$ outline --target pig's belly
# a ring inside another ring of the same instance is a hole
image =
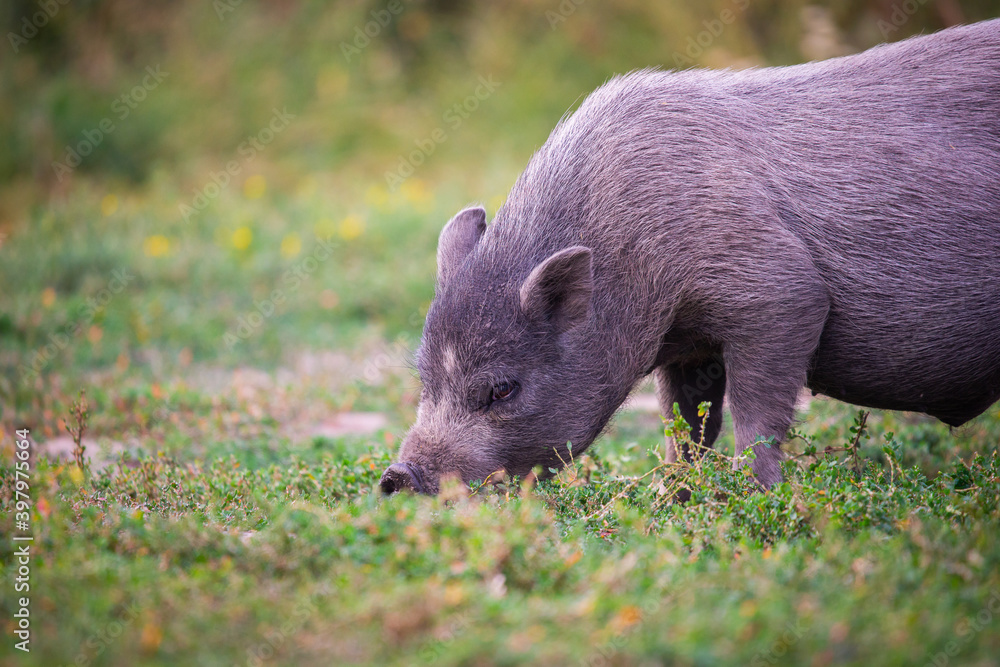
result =
[[[873,321],[859,313],[841,317],[832,314],[825,328],[806,383],[812,390],[846,402],[874,408],[922,412],[934,416],[948,424],[957,426],[977,416],[1000,398],[1000,313],[989,313],[975,325],[957,325],[956,313],[937,320],[938,327],[901,323],[906,314],[895,320],[884,311]]]

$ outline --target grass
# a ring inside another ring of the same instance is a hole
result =
[[[196,665],[835,664],[997,665],[1000,652],[1000,508],[998,406],[959,430],[912,414],[871,412],[862,430],[855,407],[816,399],[793,430],[786,482],[764,495],[730,465],[732,429],[728,422],[717,449],[696,466],[664,466],[664,423],[648,411],[623,411],[598,443],[559,475],[532,488],[516,479],[446,491],[442,498],[379,495],[376,483],[414,417],[419,387],[408,366],[432,294],[437,232],[454,211],[475,200],[494,212],[532,151],[573,101],[615,72],[662,63],[728,6],[729,0],[697,6],[578,3],[553,26],[546,14],[568,4],[526,0],[510,6],[417,2],[356,58],[344,60],[336,46],[370,15],[365,3],[241,3],[221,21],[210,3],[175,2],[168,21],[152,8],[107,11],[102,3],[68,3],[21,53],[0,63],[0,131],[6,148],[0,163],[0,663],[23,665]],[[698,60],[709,65],[798,62],[802,0],[751,6]],[[169,74],[65,181],[56,181],[49,164],[111,113],[110,104],[158,62]],[[297,118],[192,216],[181,213],[278,109],[286,107]],[[14,649],[19,601],[18,511],[29,513],[31,653]],[[447,138],[399,188],[389,188],[384,173],[439,125],[448,127]],[[472,93],[485,73],[502,83],[457,129],[443,122],[443,112]],[[880,39],[869,14],[851,11],[841,36],[858,48]],[[893,37],[938,25],[926,7]],[[30,470],[18,470],[19,430],[31,433]],[[7,9],[13,31],[34,2]],[[998,13],[989,2],[967,14],[976,19]],[[693,495],[686,505],[669,502],[681,487]],[[18,492],[30,494],[30,508],[18,509]]]
[[[639,483],[631,482],[658,458],[613,435],[556,477],[531,489],[513,480],[434,498],[378,495],[375,485],[391,454],[384,444],[346,438],[309,444],[271,442],[271,460],[242,452],[202,457],[124,453],[115,464],[83,473],[71,462],[39,458],[32,474],[34,556],[31,579],[37,642],[18,664],[130,664],[625,664],[925,664],[955,648],[954,664],[994,664],[1000,643],[1000,546],[994,536],[1000,511],[1000,458],[994,450],[963,459],[946,454],[934,478],[902,461],[919,429],[880,439],[885,465],[867,458],[860,478],[846,454],[819,454],[787,464],[788,481],[764,495],[722,455],[709,454],[698,466],[668,466]],[[4,463],[2,495],[8,534],[13,473]],[[662,499],[680,484],[692,490],[692,501],[682,506]],[[5,585],[13,579],[12,542],[1,542]],[[1000,421],[995,414],[974,424],[995,437]],[[828,427],[829,414],[799,427],[814,434]],[[840,425],[851,427],[847,408],[823,407],[841,411]],[[12,618],[12,602],[4,596],[4,616]]]

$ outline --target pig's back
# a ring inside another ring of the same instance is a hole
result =
[[[718,226],[748,224],[738,216],[722,222],[710,212],[726,208],[727,200],[754,198],[807,248],[831,296],[831,309],[810,376],[810,386],[832,396],[875,407],[920,410],[957,425],[978,414],[1000,396],[1000,19],[880,47],[859,55],[793,67],[731,72],[640,72],[609,82],[557,128],[517,183],[500,218],[518,219],[520,224],[497,225],[495,240],[520,235],[523,248],[577,242],[639,249],[652,236],[679,256],[701,249],[676,237],[701,234],[685,217],[711,224],[702,236],[719,238]]]
[[[815,71],[774,77],[775,94],[760,102],[769,126],[762,142],[772,153],[768,182],[783,223],[805,242],[831,296],[831,309],[809,384],[821,392],[864,405],[929,412],[952,424],[962,423],[991,405],[1000,394],[1000,21],[994,21],[875,50],[861,57],[814,65]],[[780,94],[791,84],[791,95]]]

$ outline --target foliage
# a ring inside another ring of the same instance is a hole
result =
[[[727,456],[709,451],[696,463],[662,463],[662,440],[650,455],[652,475],[622,474],[627,444],[615,433],[537,487],[514,479],[446,491],[441,498],[378,495],[377,476],[390,459],[385,449],[341,443],[339,455],[321,451],[306,462],[289,442],[278,447],[283,462],[245,466],[232,456],[204,462],[122,454],[116,464],[85,474],[73,464],[39,459],[33,476],[36,559],[32,582],[39,642],[21,664],[70,663],[80,655],[96,664],[387,664],[640,663],[650,660],[682,664],[925,663],[955,642],[960,662],[988,664],[1000,647],[994,625],[1000,590],[1000,549],[994,535],[1000,512],[1000,456],[995,450],[948,461],[945,472],[930,479],[919,467],[903,465],[900,455],[918,429],[882,438],[883,464],[867,458],[859,479],[851,455],[812,437],[814,449],[786,464],[787,481],[764,494]],[[5,458],[0,471],[4,534],[11,529],[12,475]],[[15,570],[12,543],[0,542],[0,579],[10,586]],[[680,439],[687,437],[687,426],[671,420],[664,431]],[[672,502],[679,487],[692,491],[687,504]],[[987,419],[991,429],[1000,424],[1000,413]]]

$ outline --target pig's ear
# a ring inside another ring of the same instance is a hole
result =
[[[437,263],[438,267],[437,280],[439,286],[443,286],[449,278],[462,263],[480,240],[486,228],[486,213],[484,207],[470,207],[459,212],[447,223],[440,234],[437,253]]]
[[[530,319],[549,323],[558,334],[570,329],[586,319],[590,305],[593,287],[592,254],[590,248],[575,246],[560,251],[552,255],[534,268],[520,288],[520,308]]]

